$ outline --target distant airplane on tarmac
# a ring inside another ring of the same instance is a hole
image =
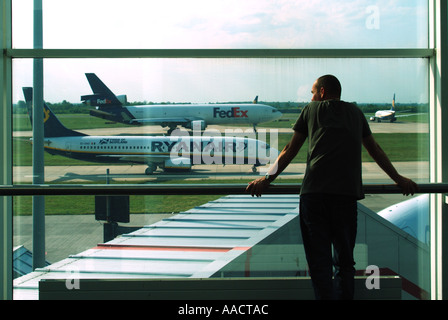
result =
[[[375,113],[375,116],[371,117],[370,120],[373,121],[381,122],[383,121],[387,121],[391,122],[391,123],[396,121],[396,119],[395,112],[396,114],[395,107],[395,92],[393,97],[392,104],[392,105],[390,110],[380,110]]]
[[[401,113],[408,112],[409,110],[402,111],[398,111],[398,112],[395,110],[395,94],[394,92],[391,109],[389,110],[380,110],[375,113],[375,116],[370,117],[370,120],[380,122],[387,121],[391,123],[395,122],[399,117],[406,117],[416,115],[418,115],[418,113],[411,113],[401,114],[397,115],[397,113]]]
[[[270,106],[262,104],[258,104],[258,95],[252,104],[189,104],[125,106],[126,102],[126,95],[117,96],[93,73],[85,73],[94,95],[87,95],[81,96],[81,100],[85,103],[92,106],[96,106],[96,110],[91,110],[90,115],[116,122],[139,125],[143,124],[152,125],[158,125],[169,128],[169,133],[179,126],[189,129],[197,128],[203,130],[209,125],[227,125],[252,124],[256,131],[256,124],[272,121],[280,118],[283,115],[278,110]]]
[[[152,174],[158,167],[164,170],[190,170],[193,165],[212,164],[228,165],[233,164],[251,164],[254,172],[258,166],[273,163],[279,152],[263,141],[242,137],[204,136],[200,135],[164,136],[91,136],[66,128],[44,102],[44,148],[48,153],[86,161],[104,163],[112,163],[121,162],[133,164],[147,164],[146,174]],[[32,88],[25,87],[23,91],[30,116],[32,115]]]

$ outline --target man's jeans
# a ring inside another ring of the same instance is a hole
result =
[[[316,299],[353,299],[354,291],[354,284],[355,264],[353,254],[357,230],[357,200],[351,197],[321,194],[306,194],[300,196],[300,223],[304,246],[313,285],[315,291]],[[333,273],[333,265],[335,269],[334,278],[334,288],[332,279]],[[334,251],[332,256],[332,244]]]

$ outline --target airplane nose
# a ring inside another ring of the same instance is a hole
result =
[[[275,113],[275,120],[277,120],[281,118],[283,114],[279,111],[277,110]]]

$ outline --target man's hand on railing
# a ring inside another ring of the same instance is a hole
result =
[[[270,182],[263,177],[250,182],[246,189],[246,192],[250,192],[252,196],[261,197],[261,196],[264,192],[264,191],[268,189],[270,185]]]
[[[413,195],[418,192],[419,189],[417,184],[412,180],[408,178],[404,177],[400,175],[395,181],[398,184],[396,185],[402,189],[402,194],[407,196],[409,195]]]

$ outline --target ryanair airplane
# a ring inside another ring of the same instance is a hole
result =
[[[391,123],[395,122],[397,119],[396,120],[395,101],[395,94],[394,94],[392,102],[392,105],[390,110],[380,110],[375,113],[375,116],[371,117],[370,120],[373,121],[381,122],[384,121],[388,121]]]
[[[125,106],[127,100],[126,95],[117,96],[93,73],[85,73],[94,95],[85,95],[81,97],[82,102],[91,106],[96,106],[96,110],[91,110],[90,115],[108,120],[127,124],[142,125],[158,125],[169,128],[168,134],[171,132],[179,125],[188,129],[199,129],[204,130],[208,125],[251,124],[256,132],[256,124],[272,121],[278,119],[283,115],[278,110],[270,106],[262,104],[258,104],[258,97],[255,98],[253,104],[190,104]]]
[[[279,152],[262,141],[255,139],[240,137],[204,136],[200,135],[196,136],[185,135],[179,136],[91,136],[66,128],[44,102],[44,148],[48,153],[91,162],[108,163],[122,162],[132,164],[147,164],[146,175],[152,174],[158,168],[165,170],[190,170],[193,165],[210,164],[231,165],[251,164],[254,173],[258,166],[273,163]],[[32,97],[32,88],[23,88],[28,111],[31,117]]]

